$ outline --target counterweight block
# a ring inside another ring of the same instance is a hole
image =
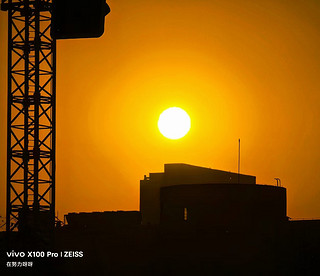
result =
[[[101,36],[104,32],[104,24],[105,16],[110,12],[110,8],[105,0],[53,0],[52,17],[52,21],[51,36],[56,39],[85,38],[96,38]]]

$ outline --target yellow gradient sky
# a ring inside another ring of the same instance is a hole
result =
[[[57,64],[57,197],[56,206],[60,217],[67,212],[117,210],[134,210],[139,208],[139,181],[146,173],[163,171],[163,163],[178,162],[237,172],[237,140],[241,138],[241,172],[257,176],[258,183],[275,185],[274,177],[279,177],[287,189],[288,201],[288,216],[296,218],[320,218],[320,53],[320,2],[315,0],[261,0],[257,1],[233,0],[165,0],[161,1],[141,0],[110,0],[111,13],[107,17],[105,34],[99,39],[86,39],[58,41]],[[6,13],[1,12],[0,19],[0,215],[5,216],[6,120],[6,58],[7,52],[6,27]],[[193,125],[187,136],[179,140],[170,140],[163,137],[157,129],[158,116],[165,108],[178,105],[189,113]]]

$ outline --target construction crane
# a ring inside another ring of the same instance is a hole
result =
[[[1,10],[8,12],[8,95],[7,118],[7,183],[6,206],[6,232],[18,230],[53,229],[55,221],[55,202],[56,126],[56,39],[95,37],[102,35],[105,15],[110,12],[109,6],[102,0],[2,0]]]

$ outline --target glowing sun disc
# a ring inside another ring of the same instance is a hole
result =
[[[183,109],[176,107],[171,107],[162,112],[159,118],[158,123],[158,127],[161,134],[167,138],[175,140],[184,137],[189,131],[191,127],[191,121],[189,116]]]

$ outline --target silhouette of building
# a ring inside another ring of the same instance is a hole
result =
[[[286,211],[286,188],[264,185],[238,184],[199,184],[197,185],[178,185],[161,188],[160,197],[160,223],[176,227],[186,225],[201,227],[205,229],[212,228],[220,229],[230,231],[244,231],[250,229],[254,229],[258,230],[273,226],[287,220]]]
[[[66,219],[69,226],[74,229],[79,229],[79,230],[83,229],[98,230],[96,229],[110,230],[115,228],[124,227],[136,226],[141,224],[141,213],[138,211],[107,211],[103,212],[92,212],[88,213],[84,212],[78,213],[69,213],[66,215]]]
[[[185,164],[165,164],[163,173],[152,173],[147,177],[140,181],[140,209],[142,216],[142,225],[172,224],[177,225],[189,224],[207,227],[244,228],[260,227],[265,224],[273,224],[287,220],[286,207],[286,189],[282,187],[278,187],[265,185],[257,185],[255,176],[251,176],[189,165]]]
[[[183,164],[166,164],[162,173],[151,173],[140,182],[140,211],[116,211],[84,213],[69,213],[66,217],[68,224],[55,230],[54,250],[58,252],[64,251],[81,252],[82,258],[68,258],[35,260],[35,267],[46,276],[49,268],[53,275],[137,275],[142,276],[167,275],[188,276],[237,275],[320,275],[320,220],[295,221],[288,219],[286,207],[286,188],[268,185],[257,185],[255,177]],[[18,238],[14,241],[20,249],[23,237]]]

